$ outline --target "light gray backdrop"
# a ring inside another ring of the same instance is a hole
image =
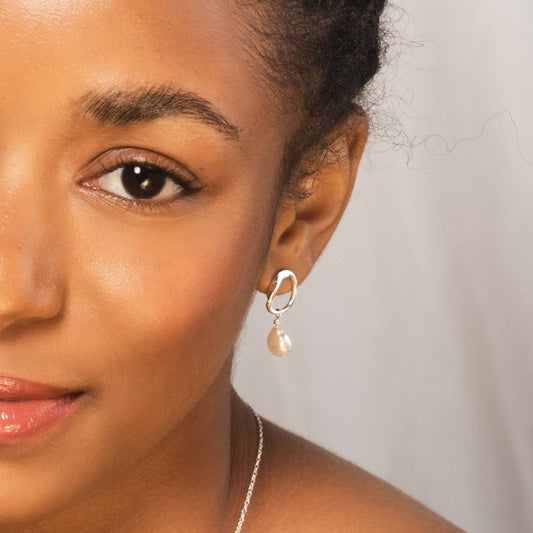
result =
[[[278,360],[268,354],[265,342],[271,323],[261,295],[254,304],[238,354],[235,377],[238,392],[268,418],[340,454],[403,489],[472,533],[529,533],[533,531],[533,73],[533,2],[527,0],[446,1],[404,0],[405,15],[391,14],[406,42],[393,46],[391,64],[385,74],[388,96],[376,111],[393,113],[401,120],[404,136],[395,138],[403,148],[375,138],[366,156],[350,206],[336,236],[309,279],[302,285],[296,304],[283,322],[295,344],[289,359]],[[378,116],[378,132],[392,135],[396,128]]]

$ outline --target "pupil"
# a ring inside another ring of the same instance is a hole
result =
[[[127,193],[133,197],[139,199],[150,199],[157,195],[164,187],[167,177],[163,171],[148,168],[137,165],[127,165],[123,168],[121,178],[122,184]]]

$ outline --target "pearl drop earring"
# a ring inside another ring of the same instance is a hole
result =
[[[287,311],[293,305],[297,291],[297,278],[291,270],[285,269],[278,272],[273,278],[270,289],[268,293],[266,307],[269,313],[275,315],[274,324],[267,338],[267,344],[270,351],[273,355],[280,357],[286,356],[290,351],[292,347],[292,343],[288,335],[281,329],[280,324],[281,315]],[[289,300],[283,308],[273,308],[272,304],[283,282],[289,278],[292,285]]]

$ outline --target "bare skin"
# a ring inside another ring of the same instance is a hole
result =
[[[234,345],[255,290],[265,291],[275,271],[289,267],[303,281],[333,232],[347,203],[366,138],[365,122],[355,119],[337,140],[343,158],[321,170],[317,189],[306,201],[276,206],[279,165],[291,127],[276,103],[266,100],[243,43],[245,12],[216,0],[6,0],[0,4],[0,349],[0,377],[10,376],[63,387],[81,393],[74,413],[51,431],[0,446],[0,533],[125,532],[232,532],[238,519],[256,450],[256,434],[252,414],[231,389],[230,372]],[[244,531],[410,531],[458,531],[414,502],[359,469],[267,423],[265,458]],[[135,198],[123,188],[122,176],[140,171],[153,178],[154,166],[166,185],[154,198]]]

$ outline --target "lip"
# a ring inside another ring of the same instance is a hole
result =
[[[77,392],[76,390],[36,382],[19,378],[4,376],[0,376],[0,400],[44,400],[56,398]]]
[[[7,376],[0,376],[0,445],[19,442],[28,438],[46,433],[60,425],[75,409],[82,392],[70,389]]]

